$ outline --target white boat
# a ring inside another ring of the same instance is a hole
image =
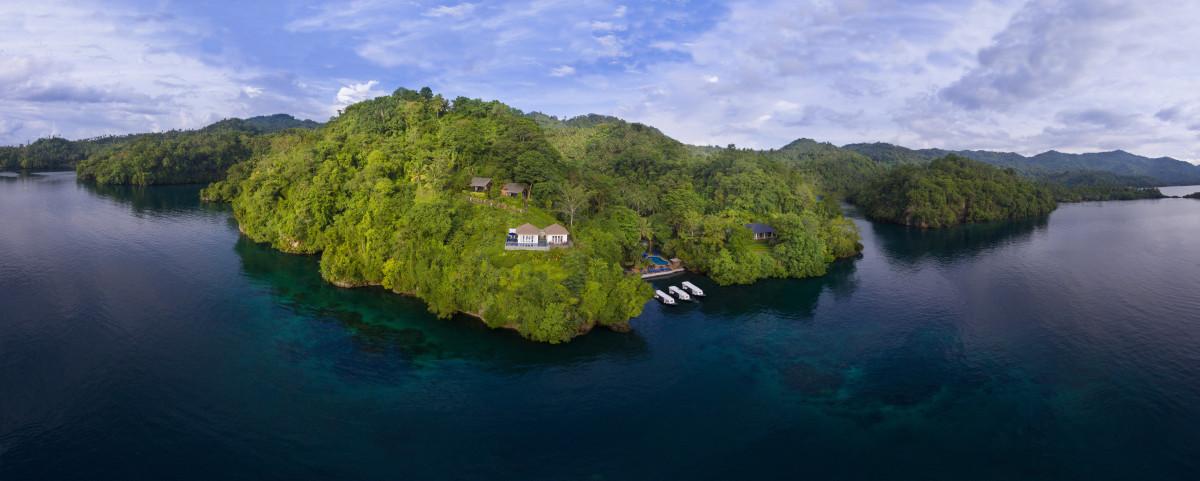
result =
[[[705,296],[704,291],[697,286],[687,281],[680,283],[684,289],[690,291],[691,295],[699,297]]]
[[[659,299],[663,303],[669,305],[673,305],[676,303],[675,299],[666,293],[660,290],[655,290],[655,297]]]
[[[673,295],[679,299],[685,301],[690,301],[691,299],[690,295],[682,289],[673,285],[668,288],[669,293]]]

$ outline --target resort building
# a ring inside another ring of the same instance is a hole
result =
[[[511,231],[516,234],[516,243],[520,245],[539,245],[541,230],[532,224],[526,223]]]
[[[570,238],[567,229],[556,223],[542,229],[528,223],[509,230],[505,245],[505,250],[548,250],[553,248],[570,246]]]
[[[776,235],[776,231],[768,225],[759,223],[751,223],[744,226],[751,231],[755,241],[762,241],[774,239]]]
[[[488,178],[480,177],[473,177],[470,183],[469,188],[474,192],[486,192],[491,189],[492,183],[492,179]]]
[[[527,197],[529,188],[528,184],[520,183],[506,183],[501,190],[501,195],[507,197]]]
[[[543,232],[546,237],[548,244],[560,246],[569,244],[569,234],[566,228],[556,223],[545,228]]]

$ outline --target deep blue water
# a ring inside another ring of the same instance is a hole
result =
[[[70,173],[0,180],[0,480],[51,479],[651,479],[1192,480],[1200,471],[1200,200],[1178,199],[1064,205],[1046,220],[925,232],[858,220],[866,250],[861,259],[839,262],[824,279],[770,281],[734,289],[689,276],[711,295],[705,301],[670,307],[651,302],[628,335],[599,330],[564,346],[535,345],[467,318],[437,320],[417,301],[374,289],[342,290],[321,282],[313,258],[280,254],[240,238],[227,208],[197,203],[197,187],[105,188],[78,185]]]

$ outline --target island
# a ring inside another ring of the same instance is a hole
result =
[[[857,228],[802,172],[761,152],[729,146],[699,156],[654,128],[601,115],[564,119],[522,112],[499,102],[460,97],[450,100],[428,90],[398,89],[394,94],[354,104],[319,130],[288,130],[269,137],[263,150],[230,169],[226,178],[205,189],[205,197],[230,202],[241,230],[248,238],[290,253],[320,255],[320,272],[327,281],[343,287],[376,286],[423,299],[438,317],[467,313],[496,328],[507,328],[535,341],[561,343],[599,326],[624,331],[654,293],[639,274],[660,256],[679,259],[689,270],[705,273],[720,284],[750,283],[762,278],[821,276],[834,259],[856,255],[860,247]],[[771,225],[773,236],[757,239],[753,224]]]

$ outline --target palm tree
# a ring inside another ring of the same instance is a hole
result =
[[[650,221],[647,217],[638,217],[638,231],[641,238],[647,240],[648,244],[648,252],[653,252],[653,233],[654,235],[653,227]]]

